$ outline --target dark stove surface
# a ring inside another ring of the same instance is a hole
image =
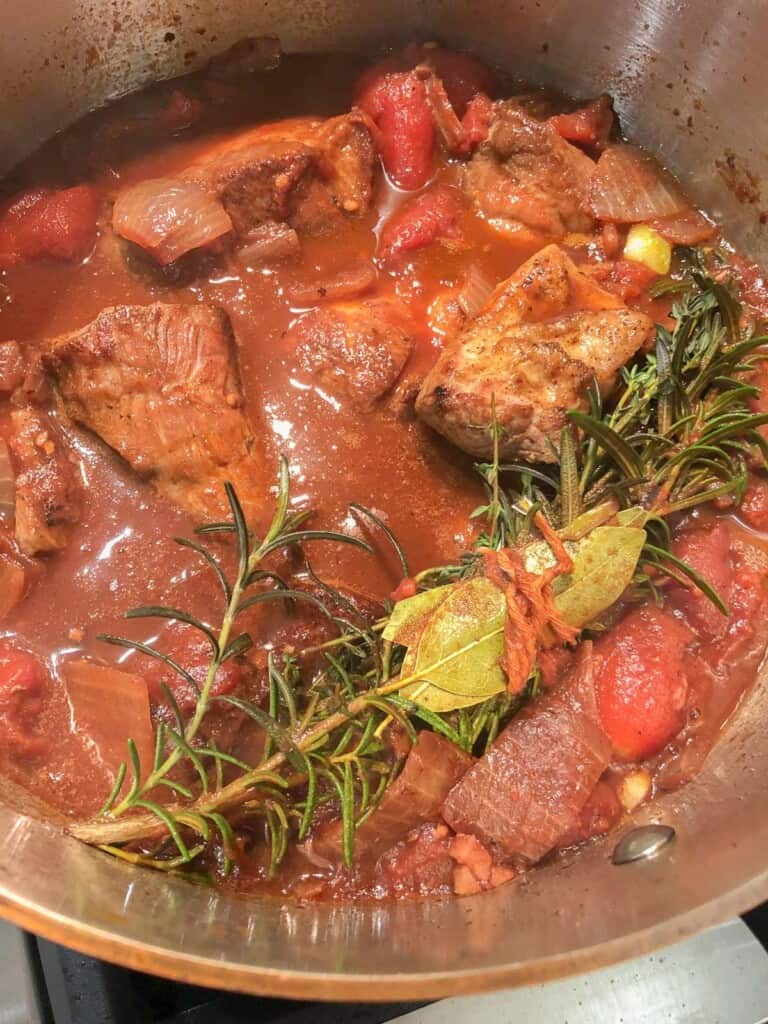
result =
[[[384,1024],[427,1004],[419,1003],[365,1004],[321,1003],[241,996],[167,981],[99,961],[27,935],[26,943],[40,1009],[40,1020],[46,1024],[247,1024]],[[768,951],[768,903],[744,916],[745,921],[764,949]],[[487,1012],[465,1018],[481,1022],[498,1019],[495,1012],[489,1016]],[[676,1014],[662,1019],[673,1021],[700,1019]],[[7,1020],[0,1006],[0,1022]],[[761,980],[768,994],[768,980]],[[586,1020],[596,1019],[587,1014]]]
[[[105,963],[42,940],[29,937],[30,951],[41,990],[46,994],[47,1006],[43,1005],[43,1019],[49,1024],[257,1024],[383,1024],[424,1004],[420,1003],[364,1004],[321,1003],[241,996],[168,981]]]

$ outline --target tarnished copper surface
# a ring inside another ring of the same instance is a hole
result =
[[[0,913],[29,929],[97,956],[195,983],[304,998],[393,999],[431,997],[539,981],[637,955],[725,919],[768,897],[768,734],[763,727],[767,695],[764,684],[753,694],[696,782],[638,814],[638,823],[660,820],[675,827],[677,839],[652,860],[616,868],[609,863],[615,836],[570,860],[535,871],[523,883],[461,901],[369,905],[303,906],[255,902],[130,868],[64,837],[57,829],[16,811],[9,791],[0,794]],[[96,104],[154,78],[177,74],[247,34],[278,33],[288,49],[373,47],[383,39],[415,35],[467,46],[532,80],[556,84],[575,95],[612,91],[628,132],[660,151],[703,205],[722,217],[733,240],[757,257],[767,257],[761,189],[768,163],[763,124],[768,82],[764,73],[768,12],[760,0],[747,0],[738,8],[709,2],[539,3],[515,0],[424,0],[420,3],[357,4],[347,0],[306,0],[262,5],[171,0],[149,5],[141,0],[48,0],[24,7],[0,0],[4,28],[0,38],[0,170],[7,169],[36,143]],[[730,154],[750,174],[751,190],[731,189],[718,169]]]

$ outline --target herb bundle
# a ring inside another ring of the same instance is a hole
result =
[[[674,330],[657,327],[655,350],[625,369],[617,397],[605,408],[595,387],[588,412],[572,411],[560,437],[557,465],[543,468],[498,462],[498,429],[491,424],[496,451],[492,461],[478,466],[488,500],[474,515],[487,523],[472,549],[455,564],[422,571],[412,581],[413,595],[398,602],[374,625],[361,621],[343,595],[324,585],[319,594],[289,586],[263,566],[270,553],[317,541],[368,546],[354,537],[304,528],[306,514],[291,511],[287,466],[282,462],[276,509],[270,528],[261,540],[250,533],[234,490],[227,488],[232,520],[201,527],[202,539],[179,541],[203,558],[221,585],[225,610],[217,630],[179,609],[156,606],[134,609],[126,617],[158,617],[182,622],[203,633],[211,647],[211,662],[201,687],[183,665],[154,647],[113,635],[102,639],[158,659],[197,691],[194,712],[185,719],[167,686],[163,689],[176,725],[159,724],[153,764],[142,765],[134,743],[98,818],[71,829],[76,836],[131,861],[166,870],[190,869],[204,852],[217,851],[221,870],[229,871],[243,829],[260,829],[268,843],[270,872],[274,874],[291,844],[307,838],[321,807],[331,804],[343,822],[344,862],[353,863],[355,829],[371,815],[401,766],[386,737],[393,722],[414,738],[421,728],[438,731],[469,752],[483,753],[506,722],[539,688],[535,660],[523,690],[510,694],[503,664],[510,638],[508,601],[486,572],[489,554],[513,550],[530,578],[549,572],[557,560],[546,530],[556,530],[569,560],[568,571],[553,577],[551,592],[554,612],[574,633],[600,625],[600,616],[630,589],[657,588],[670,578],[700,589],[725,612],[721,598],[690,567],[670,553],[669,516],[715,500],[739,505],[751,470],[768,462],[768,445],[759,431],[768,416],[752,414],[748,403],[758,392],[747,381],[766,339],[741,329],[739,305],[728,287],[694,269],[678,287],[682,294],[673,309]],[[247,609],[266,601],[308,602],[337,625],[338,636],[315,649],[268,657],[269,696],[266,708],[234,695],[215,695],[214,680],[223,663],[246,654],[254,639],[238,629],[238,617]],[[205,740],[206,719],[218,704],[235,710],[265,734],[264,752],[258,764],[247,764]],[[204,539],[206,534],[232,534],[237,551],[237,573],[231,581]],[[385,524],[365,508],[355,506],[393,545],[406,577],[407,559]],[[305,655],[322,655],[322,667],[307,673]],[[553,642],[544,630],[537,643]]]

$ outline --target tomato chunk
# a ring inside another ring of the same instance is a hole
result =
[[[43,706],[46,686],[46,677],[43,667],[33,655],[26,651],[14,648],[7,644],[0,644],[0,735],[3,743],[11,748],[17,755],[25,757],[37,757],[44,753],[48,745],[45,738],[36,733],[37,722]]]
[[[399,601],[412,597],[417,593],[418,587],[417,582],[411,577],[404,577],[390,595],[391,600],[396,603]]]
[[[427,101],[424,83],[412,72],[391,72],[374,79],[357,95],[357,104],[372,120],[378,130],[378,142],[383,164],[394,184],[405,190],[416,190],[424,186],[431,176],[435,134],[431,111]]]
[[[168,703],[163,686],[168,688],[182,713],[188,713],[194,709],[197,697],[194,686],[171,668],[159,661],[147,658],[141,665],[141,672],[147,684],[151,703],[156,706]],[[199,689],[204,685],[211,658],[210,646],[206,640],[191,628],[185,629],[179,626],[174,631],[172,642],[168,646],[168,652],[171,658],[187,671]],[[239,689],[243,679],[243,668],[234,660],[229,660],[219,668],[213,683],[211,692],[213,696],[229,694]]]
[[[656,272],[642,263],[631,260],[618,260],[614,265],[610,278],[604,282],[606,288],[614,292],[626,301],[640,297],[658,276]]]
[[[647,606],[632,612],[599,639],[595,645],[595,654],[599,659],[597,692],[601,725],[613,743],[616,757],[625,762],[641,761],[659,751],[682,727],[688,687],[685,668],[685,651],[693,636],[682,622],[653,606]]]
[[[12,265],[21,261],[43,258],[66,261],[85,259],[95,243],[98,202],[96,194],[91,187],[83,185],[55,192],[44,189],[28,191],[15,198],[0,220],[0,266]]]
[[[762,477],[753,476],[750,480],[740,508],[740,517],[752,528],[761,531],[768,531],[768,480]]]
[[[685,562],[714,588],[727,603],[733,577],[730,553],[730,537],[727,525],[722,519],[684,531],[676,538],[672,548],[673,554]],[[683,613],[690,627],[704,639],[716,639],[724,635],[729,621],[705,594],[696,588],[686,589],[677,587],[672,596],[675,604]]]
[[[561,137],[569,141],[597,148],[603,148],[608,139],[613,125],[613,111],[611,99],[607,96],[601,96],[587,105],[572,112],[551,116],[549,121]]]
[[[405,253],[423,248],[441,237],[455,235],[457,231],[457,223],[461,214],[461,206],[453,191],[448,188],[438,186],[420,195],[402,206],[385,225],[381,234],[379,256],[382,261],[387,262]]]

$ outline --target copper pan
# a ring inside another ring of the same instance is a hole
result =
[[[616,868],[609,862],[615,836],[584,851],[571,861],[534,871],[526,882],[463,901],[306,907],[249,901],[153,873],[139,872],[64,837],[56,827],[40,823],[6,786],[0,794],[0,913],[24,927],[96,956],[178,979],[250,992],[309,998],[393,1000],[442,996],[539,981],[632,957],[725,920],[768,897],[768,731],[764,726],[767,691],[761,684],[747,701],[696,781],[644,811],[644,820],[665,821],[677,829],[677,840],[654,860]],[[418,35],[468,47],[532,81],[554,84],[577,96],[610,91],[629,134],[655,149],[684,177],[696,199],[721,217],[734,241],[756,258],[768,258],[761,191],[768,164],[768,75],[768,7],[759,0],[727,5],[709,0],[590,0],[586,2],[507,0],[389,0],[386,4],[333,0],[224,4],[198,0],[44,0],[24,5],[0,0],[0,171],[8,169],[37,143],[97,104],[152,80],[179,74],[245,35],[278,33],[287,49],[368,49],[383,39]]]

